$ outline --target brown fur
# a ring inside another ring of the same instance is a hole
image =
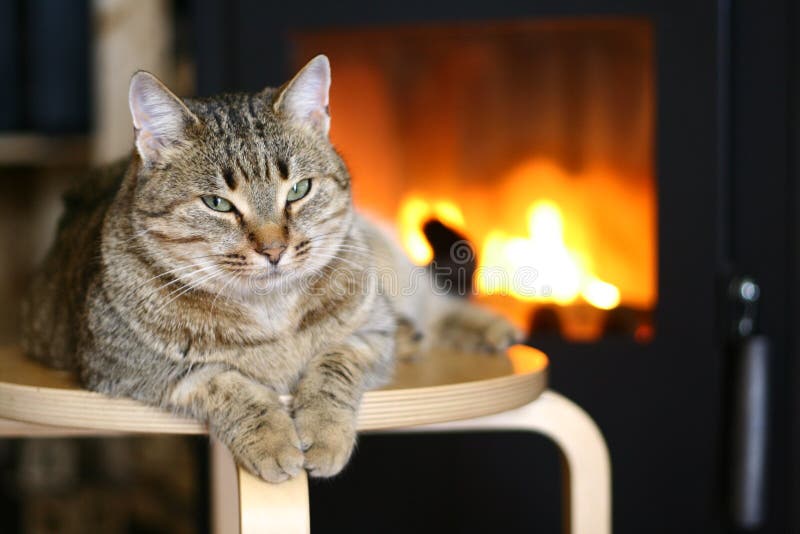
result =
[[[139,72],[132,81],[131,106],[137,131],[136,149],[128,162],[93,174],[83,187],[69,195],[57,240],[35,281],[25,308],[24,344],[30,356],[58,367],[78,370],[84,386],[110,395],[130,397],[204,420],[247,469],[269,481],[281,481],[307,468],[313,476],[330,476],[340,471],[353,450],[357,412],[363,391],[389,379],[398,331],[403,353],[414,352],[420,338],[412,321],[398,317],[398,304],[383,291],[379,279],[367,273],[392,257],[379,233],[352,211],[348,169],[327,139],[327,59],[318,57],[282,89],[180,101],[149,74]],[[444,311],[431,324],[444,325],[456,340],[462,323],[476,346],[499,350],[513,340],[513,329],[505,322],[471,307],[442,305]],[[200,197],[211,194],[229,200],[237,209],[226,213],[211,210]],[[312,180],[307,197],[287,203],[287,190],[304,179]],[[263,254],[286,247],[275,266]],[[480,320],[452,322],[465,313]],[[291,404],[285,406],[280,396],[293,394]]]

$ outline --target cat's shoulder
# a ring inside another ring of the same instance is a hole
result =
[[[64,204],[67,211],[78,210],[94,207],[113,198],[119,188],[131,160],[127,158],[104,166],[93,169],[82,175],[76,177],[73,185],[63,195]]]

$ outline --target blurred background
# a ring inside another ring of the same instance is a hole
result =
[[[331,138],[351,168],[356,206],[394,224],[406,251],[418,265],[446,262],[454,240],[467,239],[475,255],[467,285],[473,297],[513,319],[552,360],[551,385],[588,410],[609,440],[613,469],[615,532],[800,532],[800,488],[797,332],[798,281],[798,93],[800,9],[790,0],[756,3],[739,0],[548,0],[495,2],[411,1],[396,6],[357,1],[292,4],[238,0],[0,0],[0,186],[5,209],[0,212],[0,234],[5,247],[0,263],[0,343],[17,342],[19,304],[33,269],[52,241],[62,192],[88,168],[128,157],[133,143],[126,88],[135,69],[153,71],[180,97],[279,86],[315,54],[328,54],[333,70]],[[351,465],[339,478],[311,483],[312,524],[318,532],[559,532],[562,525],[560,462],[555,446],[535,435],[364,435]],[[0,441],[0,532],[208,532],[207,444],[200,438],[146,437]],[[515,286],[513,275],[528,266],[537,269],[532,283]]]

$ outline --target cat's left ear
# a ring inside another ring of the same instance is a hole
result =
[[[331,81],[331,73],[329,59],[324,55],[318,55],[311,60],[296,74],[294,78],[281,87],[272,107],[277,114],[286,116],[293,120],[327,136],[330,127],[329,102],[329,92]]]
[[[173,93],[155,76],[145,71],[138,71],[132,77],[129,89],[129,104],[134,126],[136,148],[144,161],[153,161],[163,158],[170,148],[186,141],[188,128],[199,123],[198,119],[187,107],[183,101]]]

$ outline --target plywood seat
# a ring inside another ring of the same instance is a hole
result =
[[[510,349],[506,357],[444,353],[431,354],[414,361],[398,363],[393,382],[385,388],[365,393],[359,417],[359,429],[363,431],[438,431],[462,429],[515,429],[541,432],[552,438],[561,449],[569,465],[569,529],[574,532],[610,532],[610,482],[608,453],[600,432],[585,412],[563,397],[546,389],[548,360],[539,350],[518,346]],[[18,347],[0,348],[0,436],[75,435],[102,435],[120,433],[201,434],[207,431],[204,424],[190,419],[181,418],[129,399],[116,399],[82,389],[73,374],[47,368],[26,358]],[[307,482],[304,476],[279,485],[268,484],[235,467],[229,453],[217,442],[212,440],[212,495],[215,530],[219,532],[305,532],[309,530]]]

